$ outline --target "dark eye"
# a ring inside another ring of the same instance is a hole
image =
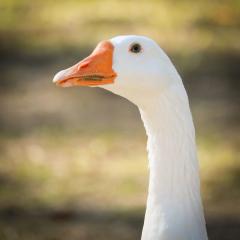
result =
[[[133,53],[137,53],[141,52],[142,48],[140,44],[136,43],[135,43],[131,45],[129,50]]]

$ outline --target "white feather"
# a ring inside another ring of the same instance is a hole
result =
[[[167,56],[159,46],[153,41],[145,37],[137,36],[120,36],[110,40],[114,46],[113,68],[118,76],[113,85],[103,85],[104,88],[128,99],[138,106],[142,117],[148,138],[147,150],[148,150],[150,174],[149,185],[149,191],[145,219],[142,236],[142,240],[206,240],[207,236],[200,192],[199,173],[195,139],[195,132],[186,92],[181,79],[175,68]],[[127,50],[132,43],[139,43],[144,50],[138,54],[131,53]]]

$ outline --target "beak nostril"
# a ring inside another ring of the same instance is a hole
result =
[[[78,70],[85,68],[89,65],[89,62],[84,62],[82,63],[78,66]]]

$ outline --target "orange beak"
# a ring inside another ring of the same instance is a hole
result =
[[[61,71],[57,73],[54,77],[53,82],[62,87],[79,86],[96,86],[105,84],[109,84],[113,83],[117,75],[112,68],[112,63],[114,46],[108,41],[104,41],[99,43],[91,55],[86,58],[73,66],[67,69]]]

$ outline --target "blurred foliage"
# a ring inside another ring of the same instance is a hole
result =
[[[137,34],[146,35],[154,39],[168,52],[184,80],[185,85],[188,91],[196,127],[202,180],[202,187],[208,226],[211,239],[226,240],[239,238],[240,195],[239,126],[240,116],[239,102],[240,20],[240,2],[236,0],[169,1],[145,0],[113,1],[107,0],[97,1],[57,0],[34,1],[26,0],[0,0],[0,68],[1,72],[0,103],[0,239],[8,240],[23,239],[88,239],[131,239],[140,238],[146,198],[147,180],[147,155],[145,150],[146,138],[137,109],[127,101],[97,88],[58,89],[50,81],[55,72],[72,64],[88,54],[98,41],[122,34]]]

